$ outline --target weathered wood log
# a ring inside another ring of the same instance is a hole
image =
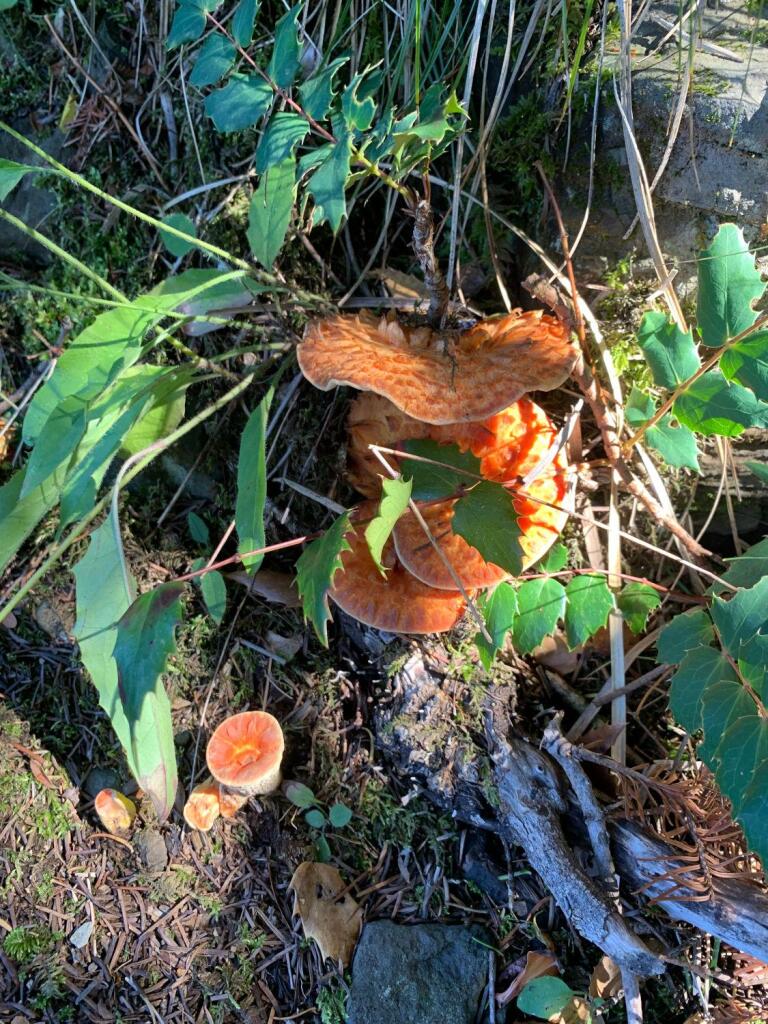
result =
[[[513,711],[515,687],[498,685],[488,688],[486,706],[494,717],[492,737],[496,750],[494,760],[465,726],[457,727],[455,711],[465,683],[445,676],[419,652],[395,675],[392,701],[380,704],[374,720],[378,746],[399,773],[417,783],[434,802],[465,823],[496,832],[512,845],[522,846],[528,859],[572,924],[615,959],[639,974],[659,973],[659,962],[613,910],[610,897],[591,880],[572,852],[580,842],[588,849],[587,831],[554,761],[520,737],[504,738],[502,721]],[[674,850],[631,821],[609,821],[609,832],[616,865],[625,890],[636,891],[651,882],[648,895],[675,920],[684,921],[768,964],[768,893],[756,884],[734,879],[713,878],[713,896],[707,901],[686,900],[684,892],[665,897],[671,886],[659,878],[680,866]],[[481,733],[485,725],[482,710],[473,726]],[[574,820],[577,828],[574,839],[566,829]],[[700,892],[692,890],[690,895],[700,899]]]

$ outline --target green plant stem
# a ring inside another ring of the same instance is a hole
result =
[[[55,545],[38,568],[0,610],[0,622],[10,614],[37,583],[58,561],[61,557],[83,534],[83,530],[108,507],[113,497],[110,491],[75,525],[65,538]],[[260,367],[239,382],[213,403],[205,408],[166,437],[155,451],[151,452],[127,473],[121,483],[121,488],[127,486],[150,462],[174,443],[242,394],[254,381],[258,373],[266,371],[266,367]]]
[[[662,404],[653,416],[639,427],[635,433],[622,444],[623,452],[628,453],[650,428],[654,427],[673,407],[677,399],[689,389],[692,385],[717,364],[725,352],[768,323],[768,314],[763,314],[749,327],[724,343],[688,378],[677,386],[671,394]]]
[[[37,242],[74,268],[81,274],[96,284],[120,303],[128,303],[128,299],[122,293],[89,267],[73,256],[50,239],[5,210],[0,209],[0,217]]]

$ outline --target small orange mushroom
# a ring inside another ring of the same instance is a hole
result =
[[[220,785],[219,790],[219,805],[221,816],[232,819],[248,800],[248,795],[236,793]]]
[[[115,789],[105,788],[98,793],[94,800],[94,807],[103,826],[111,835],[123,835],[129,831],[136,817],[136,806],[129,798]]]
[[[183,812],[185,821],[191,828],[205,832],[209,831],[220,814],[220,788],[218,783],[210,777],[193,788],[185,804]]]
[[[550,390],[562,384],[572,370],[578,354],[566,327],[555,318],[540,311],[523,312],[517,309],[508,315],[482,320],[470,329],[437,331],[425,326],[415,327],[402,324],[393,316],[378,318],[370,314],[338,315],[309,323],[296,353],[304,376],[323,391],[344,384],[385,396],[407,414],[425,423],[440,424],[481,420],[498,413],[530,390]]]
[[[479,458],[481,475],[488,480],[505,483],[520,480],[534,470],[556,441],[557,432],[542,409],[526,398],[521,400],[481,425],[486,435],[474,428],[471,436],[458,431],[455,439],[464,450],[469,449]],[[522,568],[527,568],[543,557],[560,534],[569,515],[565,507],[568,498],[567,461],[562,449],[549,464],[528,484],[518,484],[525,494],[510,495],[521,532]],[[451,530],[455,499],[423,507],[422,514],[430,530],[466,588],[481,588],[493,585],[509,575],[505,570],[485,561],[478,551]],[[456,582],[425,536],[422,527],[409,511],[396,524],[393,535],[398,557],[406,569],[430,587],[455,590]]]
[[[281,780],[280,767],[284,749],[284,737],[278,721],[270,713],[259,711],[238,713],[224,720],[214,732],[208,744],[206,756],[209,770],[215,779],[226,789],[245,796],[267,794],[277,789]]]
[[[335,575],[329,596],[339,607],[356,619],[368,625],[388,632],[422,634],[445,632],[454,626],[465,610],[465,600],[458,591],[438,590],[426,586],[402,567],[397,561],[391,539],[385,546],[381,562],[388,570],[386,577],[382,576],[371,557],[364,535],[364,521],[347,533],[346,537],[351,549],[341,554],[342,570]],[[375,502],[361,504],[358,520],[368,521],[375,512]]]

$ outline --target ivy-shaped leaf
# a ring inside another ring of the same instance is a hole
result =
[[[239,541],[238,550],[241,555],[244,567],[249,574],[255,573],[263,562],[264,554],[248,554],[248,552],[257,551],[265,546],[265,534],[264,517],[267,484],[266,469],[266,437],[269,411],[274,393],[271,388],[251,414],[241,437],[238,462],[235,520]]]
[[[237,51],[229,39],[220,32],[215,32],[208,36],[200,50],[189,78],[189,83],[198,88],[216,84],[228,73],[235,61]]]
[[[768,405],[758,400],[754,392],[737,384],[729,383],[719,370],[711,370],[696,381],[674,402],[673,410],[679,421],[697,433],[730,437],[738,436],[746,427],[761,426],[767,422]]]
[[[713,684],[727,683],[738,683],[736,675],[730,664],[721,652],[712,647],[703,647],[692,650],[685,655],[670,682],[669,702],[670,708],[676,720],[690,733],[694,733],[703,728],[702,709],[705,690]]]
[[[452,524],[452,530],[478,551],[485,560],[504,569],[512,575],[517,575],[522,571],[523,552],[520,542],[522,533],[511,495],[501,484],[483,480],[455,503]]]
[[[698,471],[698,450],[695,436],[689,428],[680,424],[673,424],[671,414],[667,414],[656,424],[646,430],[645,439],[649,447],[655,450],[668,465]],[[643,426],[656,412],[656,404],[652,398],[636,388],[633,388],[625,408],[626,420],[630,427],[636,430]]]
[[[256,75],[247,76],[233,75],[225,86],[209,94],[204,101],[205,112],[212,119],[217,130],[221,132],[230,132],[249,128],[256,124],[271,106],[273,99],[273,91],[269,84]]]
[[[518,613],[513,626],[513,640],[515,648],[521,653],[530,653],[541,643],[545,636],[552,634],[560,618],[564,615],[566,602],[565,588],[556,580],[550,578],[529,580],[520,586],[517,593],[518,603]]]
[[[326,117],[331,107],[335,93],[333,87],[333,79],[336,72],[350,60],[349,56],[345,56],[336,59],[301,85],[298,90],[302,108],[314,121],[320,121]]]
[[[261,174],[288,158],[292,158],[297,145],[303,141],[309,130],[309,124],[305,118],[293,112],[279,112],[272,117],[258,144],[256,152],[256,171]]]
[[[727,571],[722,575],[722,579],[731,586],[747,588],[752,587],[768,574],[768,536],[746,550],[743,554],[733,558],[727,559],[728,567]],[[719,590],[723,589],[716,583],[713,589]]]
[[[624,616],[631,631],[636,634],[640,633],[645,627],[648,618],[652,611],[659,607],[660,599],[658,591],[649,585],[641,582],[630,582],[622,589],[617,598],[617,603]]]
[[[764,866],[768,864],[768,808],[766,804],[766,795],[768,791],[768,761],[760,765],[743,794],[738,819],[748,838],[750,849],[759,856]]]
[[[412,498],[419,501],[432,501],[453,496],[464,487],[471,486],[480,475],[480,460],[470,451],[462,452],[456,444],[443,444],[427,439],[406,440],[402,445],[402,449],[422,459],[430,459],[446,465],[440,465],[404,458],[402,462],[402,472],[411,478],[413,483]],[[456,472],[447,467],[456,467]]]
[[[269,169],[262,178],[258,188],[254,193],[250,202],[247,235],[253,255],[265,269],[271,269],[283,245],[289,227],[296,194],[296,161],[291,157]]]
[[[757,316],[753,308],[754,302],[762,296],[765,288],[741,229],[733,224],[724,224],[719,229],[709,248],[700,253],[698,263],[698,300],[697,304],[698,326],[704,345],[717,348],[753,324]]]
[[[678,664],[689,651],[710,646],[714,639],[714,632],[709,615],[703,608],[694,608],[677,615],[661,630],[657,646],[659,663]]]
[[[385,576],[386,572],[381,560],[384,548],[397,522],[407,509],[411,495],[412,485],[410,480],[384,478],[382,482],[382,496],[376,514],[365,529],[365,537],[372,559],[381,573]]]
[[[707,681],[707,673],[699,683],[700,726],[703,730],[704,735],[702,743],[698,746],[698,755],[716,775],[720,762],[719,749],[725,733],[732,724],[742,717],[754,715],[755,704],[734,672],[730,663],[723,665],[724,658],[720,663],[720,668],[711,675],[711,681]],[[710,666],[717,665],[711,655],[708,659]]]
[[[614,597],[603,575],[580,574],[573,577],[566,587],[566,605],[564,621],[568,646],[572,650],[582,645],[601,628],[605,626],[609,615],[614,606]]]
[[[131,733],[131,750],[139,784],[149,795],[160,821],[165,821],[172,808],[177,790],[177,775],[170,701],[163,685],[162,677],[168,658],[175,650],[175,630],[181,618],[181,596],[184,590],[183,583],[170,582],[144,593],[127,610],[118,621],[114,657],[117,663],[119,692]]]
[[[724,646],[733,658],[738,658],[741,646],[751,640],[756,634],[768,631],[768,576],[765,576],[749,589],[741,589],[727,600],[714,596],[711,610],[712,618]]]
[[[306,186],[307,190],[312,196],[315,203],[314,222],[317,227],[327,220],[334,233],[338,231],[346,214],[345,189],[350,170],[351,152],[351,137],[345,134],[340,140],[331,146],[323,161],[310,177]]]
[[[756,333],[733,346],[724,352],[720,360],[720,368],[727,380],[740,384],[751,389],[760,400],[768,401],[768,331]]]
[[[661,311],[649,311],[644,314],[637,336],[638,343],[652,372],[654,382],[657,386],[672,390],[690,377],[699,369],[700,361],[691,331],[684,333]]]
[[[330,616],[327,594],[335,575],[342,567],[341,553],[351,549],[345,535],[351,530],[349,516],[345,513],[339,517],[329,529],[319,538],[308,545],[296,563],[297,583],[305,618],[311,622],[320,641],[324,646],[328,646],[327,633],[327,626]]]
[[[237,44],[243,48],[247,48],[251,42],[256,18],[260,5],[258,0],[240,0],[235,9],[230,27],[233,36]]]
[[[201,0],[182,0],[175,12],[171,27],[166,40],[166,49],[171,50],[183,44],[195,41],[203,34],[206,22],[205,5]]]
[[[509,583],[501,582],[489,593],[479,596],[478,606],[483,616],[487,630],[491,638],[490,644],[482,633],[478,633],[474,638],[481,662],[487,671],[491,669],[496,653],[503,647],[506,636],[513,627],[518,609],[518,601],[516,588]]]
[[[273,52],[268,67],[268,74],[277,87],[281,89],[287,89],[292,85],[299,68],[299,57],[300,47],[298,33],[298,15],[302,6],[301,1],[280,19],[275,28],[275,35]]]
[[[717,768],[716,777],[719,788],[731,801],[735,816],[739,813],[744,795],[756,773],[757,769],[768,760],[768,722],[759,715],[753,703],[751,714],[737,719],[723,732],[716,755],[720,762]]]

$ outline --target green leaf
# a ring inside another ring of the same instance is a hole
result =
[[[61,465],[49,478],[22,499],[20,495],[24,484],[26,469],[18,470],[0,489],[0,573],[5,569],[22,544],[35,528],[40,521],[55,505],[59,498],[65,475],[65,468]]]
[[[487,671],[490,671],[497,652],[502,649],[508,632],[513,628],[518,609],[517,591],[513,585],[502,581],[491,592],[481,596],[478,600],[478,605],[483,616],[491,641],[490,645],[482,633],[478,633],[474,638],[481,662]]]
[[[698,326],[704,345],[718,347],[753,324],[757,316],[752,305],[762,295],[765,288],[741,230],[735,224],[723,224],[719,229],[709,248],[700,253],[698,264]]]
[[[193,511],[189,511],[187,517],[187,521],[189,532],[193,540],[199,544],[204,545],[208,545],[210,538],[210,531],[205,521]]]
[[[283,245],[290,223],[296,192],[296,175],[295,160],[290,158],[273,167],[264,175],[250,202],[247,236],[254,257],[267,269],[271,269]]]
[[[617,602],[619,608],[623,614],[631,631],[636,634],[643,630],[652,611],[660,606],[659,592],[647,584],[639,582],[629,582],[618,595]]]
[[[763,330],[738,343],[724,352],[719,363],[721,371],[728,380],[749,387],[761,401],[768,400],[768,333]]]
[[[744,464],[757,478],[764,482],[768,482],[768,465],[763,464],[752,460],[748,460]]]
[[[33,172],[38,173],[43,169],[28,165],[22,164],[2,158],[0,158],[0,202],[4,200],[26,174]]]
[[[647,430],[645,436],[648,446],[654,449],[669,466],[685,467],[698,472],[698,451],[695,436],[689,428],[680,424],[674,425],[670,414],[666,414],[657,424]],[[635,430],[644,425],[656,412],[656,402],[637,388],[633,388],[625,409],[627,423]]]
[[[326,819],[324,814],[318,809],[313,809],[306,812],[304,817],[308,825],[317,829],[322,829],[326,824]]]
[[[156,384],[148,409],[142,413],[138,422],[129,429],[120,446],[121,453],[126,456],[137,454],[172,433],[180,424],[184,416],[186,405],[186,396],[185,391],[188,381],[180,381],[176,378],[167,376]]]
[[[365,528],[365,537],[372,559],[383,576],[387,573],[380,559],[385,546],[397,522],[407,509],[411,494],[412,484],[411,480],[395,479],[383,479],[382,484],[382,497],[375,516]]]
[[[358,91],[363,82],[365,72],[354,76],[349,84],[345,87],[342,97],[342,114],[349,131],[366,131],[372,124],[376,108],[375,100],[369,95],[359,96]]]
[[[231,32],[237,44],[243,48],[247,48],[252,40],[254,25],[260,6],[259,0],[240,0],[235,9],[231,24]]]
[[[341,553],[351,549],[345,535],[350,529],[349,515],[345,513],[339,517],[329,529],[319,538],[308,545],[296,563],[297,583],[305,618],[313,624],[316,634],[323,645],[327,646],[327,626],[330,616],[327,593],[332,584],[335,573],[342,568]]]
[[[313,76],[298,88],[302,108],[314,121],[319,121],[325,118],[329,111],[335,94],[333,87],[333,77],[340,68],[350,60],[349,56],[345,56],[336,59],[321,71]]]
[[[603,575],[580,574],[573,577],[566,587],[565,627],[568,646],[572,650],[580,646],[606,624],[610,612],[614,606],[614,597]]]
[[[244,567],[249,574],[255,573],[263,562],[263,554],[246,555],[250,551],[257,551],[265,546],[264,514],[267,488],[266,467],[266,436],[269,411],[274,394],[271,387],[266,395],[251,414],[241,437],[238,464],[235,522],[239,540],[238,551],[241,555]]]
[[[140,770],[132,752],[131,730],[118,684],[117,664],[113,655],[117,633],[117,623],[135,600],[135,583],[125,563],[114,519],[110,515],[91,535],[86,552],[73,568],[75,581],[77,617],[73,632],[79,646],[81,661],[90,675],[99,696],[99,700],[125,753],[128,765],[134,777],[138,778]]]
[[[318,863],[329,863],[332,858],[332,853],[328,842],[324,834],[320,834],[317,838],[314,844],[315,858]]]
[[[695,373],[699,369],[700,361],[691,331],[684,333],[667,317],[666,313],[658,311],[649,311],[644,314],[637,336],[638,343],[652,372],[654,382],[657,386],[672,390]]]
[[[669,706],[676,720],[691,734],[703,728],[702,715],[702,703],[704,692],[710,685],[725,682],[737,682],[737,677],[731,665],[721,652],[712,647],[701,647],[686,654],[670,682]]]
[[[334,828],[343,828],[352,820],[352,810],[345,805],[340,803],[335,803],[329,808],[328,815],[330,823]]]
[[[750,588],[739,590],[727,601],[715,595],[712,602],[711,615],[724,646],[734,658],[738,658],[741,645],[746,643],[760,632],[765,632],[768,625],[768,575]]]
[[[309,808],[317,802],[314,792],[307,786],[301,783],[292,781],[287,783],[284,789],[285,796],[294,805],[302,809]]]
[[[226,611],[227,593],[225,580],[221,573],[216,570],[210,570],[198,577],[202,597],[207,610],[214,621],[219,625],[222,621]]]
[[[346,213],[345,194],[345,186],[350,173],[351,145],[351,138],[347,134],[330,147],[323,161],[307,182],[306,189],[313,197],[315,204],[314,220],[315,226],[319,226],[327,220],[332,230],[337,232]]]
[[[212,119],[217,130],[221,132],[229,132],[246,129],[256,124],[270,108],[273,98],[273,91],[269,84],[256,75],[247,76],[233,75],[225,86],[209,94],[204,101],[205,112]]]
[[[731,801],[734,813],[738,816],[745,793],[757,770],[768,758],[768,722],[759,716],[753,703],[751,714],[737,719],[723,734],[717,752],[720,762],[716,772],[716,780],[720,789]]]
[[[194,244],[160,228],[159,233],[164,246],[173,256],[180,258],[184,256],[195,248]],[[163,223],[197,238],[197,230],[193,221],[186,215],[182,213],[173,213],[163,218]]]
[[[720,763],[719,749],[724,735],[730,726],[738,720],[746,716],[753,716],[755,709],[754,703],[744,687],[738,679],[729,662],[727,667],[722,669],[702,692],[701,701],[701,724],[704,734],[703,742],[699,746],[697,755],[716,773]]]
[[[197,40],[203,33],[206,24],[205,5],[198,0],[182,0],[175,12],[171,27],[166,40],[166,49],[171,50],[183,44]]]
[[[412,455],[446,464],[441,466],[409,459],[403,459],[401,468],[404,475],[411,477],[413,486],[412,497],[419,501],[431,501],[453,496],[463,487],[472,486],[480,475],[480,461],[471,451],[461,452],[456,444],[443,444],[427,439],[406,440],[400,447]],[[448,466],[456,467],[457,472],[452,471]]]
[[[149,795],[160,821],[164,821],[172,809],[178,785],[170,701],[163,686],[162,677],[169,655],[175,651],[175,630],[181,618],[181,596],[184,590],[183,583],[169,582],[141,595],[122,615],[117,625],[117,637],[113,653],[117,664],[119,692],[130,728],[132,757],[137,771],[137,781]]]
[[[768,536],[746,550],[742,555],[728,559],[728,569],[722,576],[723,580],[732,586],[747,588],[759,582],[764,576],[768,575]],[[716,583],[715,588],[719,590],[723,589]]]
[[[513,633],[514,646],[521,653],[529,653],[535,649],[547,635],[551,634],[565,611],[566,599],[565,589],[556,579],[531,579],[520,586],[517,593],[518,601],[518,614],[514,622]]]
[[[285,89],[290,88],[299,69],[299,56],[300,48],[298,32],[298,15],[301,9],[301,1],[279,20],[275,28],[275,35],[273,52],[268,67],[268,75],[278,88]]]
[[[710,617],[703,608],[697,607],[677,615],[661,630],[657,646],[659,663],[675,664],[680,662],[688,652],[700,648],[708,647],[714,641],[714,633]]]
[[[555,573],[564,569],[568,559],[568,552],[566,546],[560,542],[556,542],[543,559],[537,564],[537,571],[545,573]]]
[[[765,869],[768,864],[768,762],[764,762],[757,770],[744,792],[738,817],[738,821],[744,829],[750,850],[760,858]]]
[[[309,131],[309,124],[305,118],[293,112],[279,112],[273,115],[259,142],[256,152],[256,170],[260,175],[285,160],[293,157],[297,145],[305,138]]]
[[[561,1013],[574,996],[573,990],[563,981],[557,977],[546,976],[533,979],[525,985],[517,1000],[518,1009],[522,1012],[547,1020],[552,1018]]]
[[[452,524],[452,530],[478,551],[486,561],[498,566],[513,575],[518,575],[522,569],[523,553],[520,543],[521,531],[511,495],[501,484],[483,480],[455,503]]]
[[[82,401],[73,396],[64,398],[53,410],[43,426],[35,446],[27,463],[26,473],[20,495],[21,500],[41,485],[64,463],[68,462],[86,430],[86,407]]]
[[[200,88],[216,84],[225,76],[234,64],[237,52],[234,45],[221,32],[215,32],[208,36],[200,50],[189,78],[190,85]]]
[[[719,370],[711,370],[692,384],[675,402],[673,410],[679,421],[696,432],[708,435],[715,434],[730,437],[739,436],[745,427],[760,426],[765,422],[768,406],[757,399],[754,392],[737,384],[730,384]]]

